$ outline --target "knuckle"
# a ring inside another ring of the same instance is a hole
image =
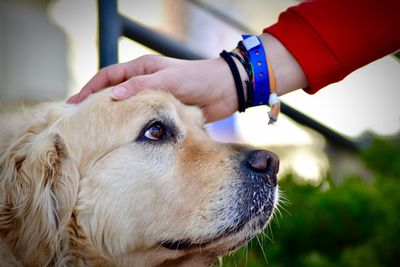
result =
[[[139,89],[143,89],[146,85],[145,79],[143,79],[140,77],[136,77],[129,79],[126,84],[128,90],[130,90],[135,91]]]
[[[153,60],[157,58],[158,58],[158,56],[153,54],[145,54],[147,55],[143,55],[139,57],[142,61],[146,61]]]
[[[142,69],[142,73],[149,74],[154,72],[158,70],[162,59],[162,57],[158,55],[151,54],[147,54],[140,57],[137,60],[138,65],[140,65]]]
[[[114,65],[111,65],[101,68],[99,72],[101,73],[105,73],[110,71]]]
[[[106,77],[108,76],[108,74],[111,70],[111,66],[106,66],[108,67],[105,67],[99,70],[99,73],[98,71],[97,76]]]
[[[100,76],[104,79],[105,83],[104,86],[110,86],[114,85],[120,81],[126,80],[128,78],[127,76],[127,72],[125,68],[122,64],[115,64],[106,67],[100,70],[98,74]]]

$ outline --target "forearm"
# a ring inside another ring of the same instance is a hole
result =
[[[259,36],[262,42],[266,53],[267,58],[270,62],[274,76],[275,76],[278,95],[283,95],[298,89],[307,87],[308,86],[306,78],[304,73],[300,66],[296,60],[291,54],[284,46],[281,42],[271,35],[267,33],[264,33]]]

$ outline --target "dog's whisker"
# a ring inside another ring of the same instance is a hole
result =
[[[264,259],[266,263],[267,265],[268,263],[268,262],[266,254],[264,250],[263,244],[261,243],[258,236],[256,236],[256,239],[259,245],[263,255]]]
[[[250,243],[246,246],[245,261],[245,266],[249,265],[248,264],[248,258],[249,250],[249,246],[251,246],[251,243]]]

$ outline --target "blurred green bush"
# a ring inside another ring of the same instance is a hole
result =
[[[344,267],[370,267],[399,266],[400,248],[400,146],[376,139],[373,144],[368,150],[361,153],[360,157],[373,174],[373,180],[362,177],[347,177],[342,184],[333,184],[328,176],[320,186],[300,185],[295,183],[293,177],[289,175],[281,179],[280,185],[291,204],[283,206],[282,215],[276,214],[274,220],[264,234],[251,241],[248,246],[223,259],[223,267],[243,266],[254,267],[258,266],[281,267],[331,267],[335,266]]]

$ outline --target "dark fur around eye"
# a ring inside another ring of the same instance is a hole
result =
[[[164,142],[172,140],[175,140],[175,129],[167,124],[163,123],[162,121],[156,120],[152,120],[143,128],[140,135],[138,136],[137,141],[140,142],[153,142],[157,143]]]

